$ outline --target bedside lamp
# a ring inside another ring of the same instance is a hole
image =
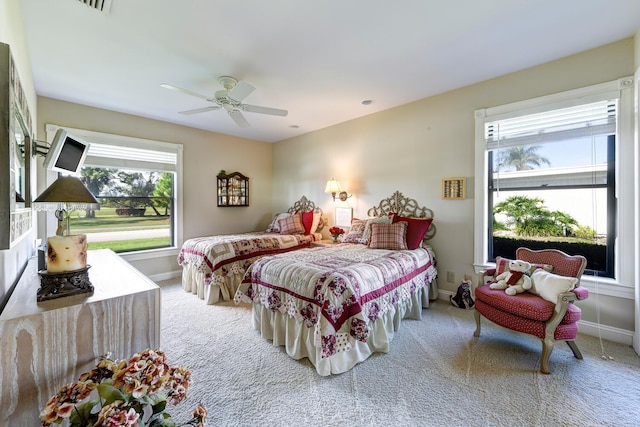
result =
[[[338,198],[342,201],[346,201],[352,195],[348,195],[346,191],[343,191],[339,182],[333,178],[328,181],[324,192],[332,195],[334,202],[336,199],[336,194],[338,194]]]
[[[47,270],[42,270],[38,272],[41,278],[41,286],[37,294],[37,300],[42,301],[82,293],[93,292],[93,287],[89,280],[86,259],[87,244],[86,235],[70,235],[70,211],[78,209],[99,209],[99,203],[78,178],[71,176],[61,176],[33,201],[34,209],[41,211],[55,211],[55,215],[58,220],[57,236],[47,237]]]

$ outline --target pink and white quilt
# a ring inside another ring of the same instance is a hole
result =
[[[321,358],[328,358],[338,353],[350,350],[355,342],[367,342],[372,326],[377,319],[395,312],[401,306],[416,296],[417,292],[428,286],[436,277],[435,261],[428,249],[421,248],[401,251],[369,249],[366,245],[350,244],[340,244],[330,247],[316,248],[261,258],[250,266],[235,296],[235,303],[250,302],[276,314],[280,313],[313,329],[313,346],[321,349]]]
[[[206,288],[213,285],[222,287],[222,299],[227,300],[231,299],[235,291],[226,279],[232,276],[239,276],[238,283],[246,270],[254,261],[262,257],[296,250],[309,247],[311,242],[322,237],[316,234],[306,235],[282,234],[262,232],[246,233],[193,238],[185,241],[181,248],[177,259],[178,263],[183,269],[183,286],[185,290],[194,292],[204,299],[204,294],[209,292]],[[216,292],[214,300],[206,302],[217,302],[218,295]]]

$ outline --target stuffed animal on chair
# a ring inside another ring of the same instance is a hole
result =
[[[532,288],[532,283],[528,273],[533,265],[529,263],[521,260],[511,260],[509,263],[509,269],[495,277],[496,282],[490,285],[490,289],[504,289],[506,294],[511,295],[515,295],[524,291]]]

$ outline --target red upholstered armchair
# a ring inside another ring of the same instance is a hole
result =
[[[484,283],[487,275],[494,278],[508,268],[508,260],[498,257],[496,261],[496,268],[480,272],[481,278],[475,289],[475,317],[477,326],[473,336],[479,337],[481,329],[481,316],[499,325],[512,330],[536,336],[542,340],[542,353],[540,363],[540,371],[545,374],[550,373],[549,361],[555,341],[566,341],[576,358],[583,359],[575,341],[578,330],[577,323],[581,317],[581,310],[572,302],[587,299],[589,294],[587,289],[579,287],[579,280],[586,267],[586,259],[579,255],[569,255],[561,251],[553,249],[535,251],[525,248],[517,248],[516,258],[533,264],[531,275],[534,286],[531,290],[511,296],[506,294],[504,290],[490,288],[491,280]]]

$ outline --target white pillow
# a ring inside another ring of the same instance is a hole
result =
[[[532,288],[528,291],[537,295],[550,302],[556,304],[558,299],[558,295],[569,291],[574,288],[578,281],[577,278],[562,276],[550,273],[542,269],[537,269],[531,274]]]
[[[315,210],[314,209],[313,217],[312,226],[311,224],[310,234],[314,234],[316,232],[320,222],[321,217],[321,213],[319,211]]]

